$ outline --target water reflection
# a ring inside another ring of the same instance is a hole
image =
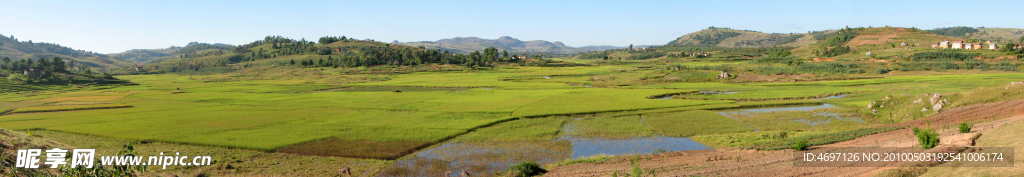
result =
[[[555,163],[568,157],[571,150],[570,141],[557,140],[555,141],[485,141],[473,142],[451,141],[418,153],[412,156],[398,160],[393,164],[383,170],[378,176],[444,176],[445,172],[451,171],[454,175],[464,169],[477,176],[490,176],[496,173],[500,173],[511,166],[521,162],[535,161],[539,164]]]
[[[566,136],[560,137],[559,140],[566,140],[572,142],[572,158],[579,158],[590,157],[600,155],[621,155],[644,154],[648,154],[656,152],[688,150],[699,150],[712,149],[709,147],[685,137],[666,137],[661,135],[654,137],[619,139],[587,138]]]

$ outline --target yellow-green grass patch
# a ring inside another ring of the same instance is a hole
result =
[[[685,137],[697,135],[711,134],[732,133],[754,131],[753,129],[733,119],[711,111],[703,110],[688,111],[668,114],[661,114],[643,115],[642,120],[646,125],[652,127],[659,135],[678,137]]]

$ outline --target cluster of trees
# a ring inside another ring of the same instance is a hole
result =
[[[0,62],[0,69],[16,73],[32,68],[36,68],[45,70],[47,72],[66,72],[69,65],[64,62],[60,57],[55,57],[52,59],[40,58],[34,61],[30,58],[17,60],[13,60],[8,57],[4,57]],[[70,65],[74,65],[73,60]]]
[[[1014,46],[1018,45],[1014,43],[1007,43],[1002,45],[997,51],[1007,53],[1005,54],[1018,55],[1018,58],[1024,58],[1024,49],[1014,49]],[[1021,40],[1024,41],[1024,36],[1022,36]]]
[[[308,42],[303,39],[300,41],[298,41],[280,36],[267,36],[262,40],[258,40],[250,43],[237,46],[234,49],[235,52],[239,52],[240,53],[248,51],[252,48],[269,43],[275,45],[275,46],[281,43],[299,43],[304,44],[311,43],[313,42]]]
[[[848,27],[828,35],[829,37],[818,41],[819,49],[812,51],[816,56],[831,57],[846,54],[852,52],[852,48],[844,45],[857,36],[857,31],[864,28],[858,28],[852,29]]]
[[[846,28],[836,32],[831,36],[823,40],[818,42],[820,44],[825,47],[838,47],[844,45],[855,37],[857,36],[857,34],[856,29]]]
[[[321,37],[318,41],[318,43],[323,44],[328,44],[340,41],[348,41],[348,38],[344,36],[339,37],[335,36],[328,36],[324,37]]]
[[[4,59],[0,59],[0,74],[7,73],[7,80],[17,83],[52,84],[85,83],[83,82],[98,83],[121,83],[122,81],[115,79],[111,77],[107,78],[98,78],[88,75],[93,73],[88,67],[82,66],[78,66],[78,72],[85,75],[73,75],[68,68],[75,68],[75,63],[73,60],[66,62],[58,56],[51,59],[43,58],[33,60],[29,58],[25,59],[14,60],[7,57],[2,58]],[[24,75],[22,72],[31,68],[44,70],[41,75]]]
[[[498,52],[498,49],[491,47],[485,49],[484,52],[475,51],[467,55],[445,51],[410,48],[370,47],[357,47],[358,53],[350,52],[346,53],[354,55],[342,55],[338,57],[330,56],[325,60],[321,59],[315,61],[311,59],[297,62],[293,60],[288,63],[295,66],[297,64],[303,67],[352,67],[382,65],[417,65],[430,63],[449,64],[457,64],[464,65],[468,67],[484,67],[493,66],[498,63],[505,62],[514,62],[515,56],[510,56],[507,51]]]
[[[984,57],[984,55],[977,53],[959,52],[955,50],[949,49],[939,51],[931,52],[922,52],[913,54],[909,57],[914,61],[975,61],[977,57]]]
[[[223,45],[203,43],[194,42],[190,42],[189,44],[182,48],[176,50],[175,53],[179,55],[179,58],[191,58],[207,56],[220,55],[226,54],[225,50],[229,51],[233,50],[234,47],[230,45]],[[217,49],[217,51],[209,52],[204,52],[211,49]]]
[[[791,53],[789,50],[780,50],[771,53],[759,58],[753,60],[752,62],[757,63],[784,63],[790,65],[797,65],[802,64],[802,60],[800,60],[794,57],[790,57]]]
[[[967,33],[975,33],[980,31],[976,28],[970,27],[958,26],[960,27],[955,27],[937,28],[930,30],[926,30],[937,34],[938,34],[946,36],[957,37],[962,37],[966,36]]]
[[[852,48],[848,46],[840,46],[838,47],[831,47],[833,48],[826,47],[822,47],[821,49],[813,51],[813,54],[817,56],[827,57],[831,57],[846,54],[852,52]]]
[[[630,55],[627,59],[634,60],[641,60],[655,58],[661,57],[667,55],[663,52],[645,52],[641,53],[638,53]]]

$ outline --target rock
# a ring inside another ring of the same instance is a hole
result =
[[[872,109],[872,114],[877,114],[878,110],[876,109]]]
[[[918,104],[922,102],[923,100],[920,98],[918,99],[913,102],[914,104]]]
[[[922,108],[921,112],[924,112],[928,110],[928,108]]]
[[[941,99],[941,95],[937,93],[936,93],[930,98],[930,102],[933,106],[934,105]]]
[[[943,106],[942,104],[936,104],[931,108],[937,112],[941,110]]]
[[[957,147],[972,146],[976,145],[974,141],[981,135],[977,133],[960,133],[962,134],[958,134],[946,137],[941,137],[940,140],[940,145],[947,145]]]
[[[876,102],[873,102],[869,103],[870,104],[866,107],[869,109],[873,107],[875,103]]]

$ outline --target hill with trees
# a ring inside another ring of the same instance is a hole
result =
[[[26,59],[30,59],[37,60],[41,58],[51,59],[57,57],[68,62],[68,67],[72,68],[86,67],[96,71],[129,66],[134,64],[105,54],[101,54],[89,51],[79,50],[74,49],[54,43],[36,42],[29,40],[21,40],[12,35],[4,35],[0,34],[0,58],[6,57],[13,60]]]
[[[136,49],[130,50],[120,53],[111,54],[109,55],[123,60],[142,64],[149,63],[155,63],[176,58],[182,58],[189,56],[199,55],[207,50],[212,49],[222,52],[221,50],[231,50],[235,47],[233,45],[218,43],[213,44],[194,42],[190,42],[185,47],[173,46],[162,49]]]
[[[561,54],[574,54],[593,50],[589,48],[579,48],[567,46],[560,42],[551,42],[540,40],[526,41],[522,41],[518,39],[507,36],[503,36],[498,39],[484,39],[476,37],[458,37],[433,41],[409,42],[400,44],[415,47],[423,46],[427,49],[436,49],[445,50],[456,53],[468,54],[473,51],[480,50],[489,47],[493,47],[502,50],[517,54],[540,53]]]
[[[219,46],[199,43],[176,50],[178,54],[162,57],[159,61],[145,66],[139,72],[156,72],[195,73],[228,72],[262,66],[273,67],[283,66],[312,68],[327,67],[339,68],[381,66],[403,66],[442,65],[470,67],[489,67],[498,64],[522,61],[507,51],[492,47],[487,47],[472,51],[466,54],[444,50],[393,44],[370,40],[361,40],[340,36],[330,36],[322,37],[316,42],[303,39],[296,40],[280,36],[268,36],[263,39],[254,41],[250,43],[226,48]]]
[[[760,47],[783,46],[803,46],[814,42],[812,36],[805,33],[793,33],[789,34],[775,33],[765,33],[749,30],[737,30],[728,28],[714,27],[710,27],[700,31],[687,34],[676,39],[666,44],[668,46],[699,46],[738,47]]]

